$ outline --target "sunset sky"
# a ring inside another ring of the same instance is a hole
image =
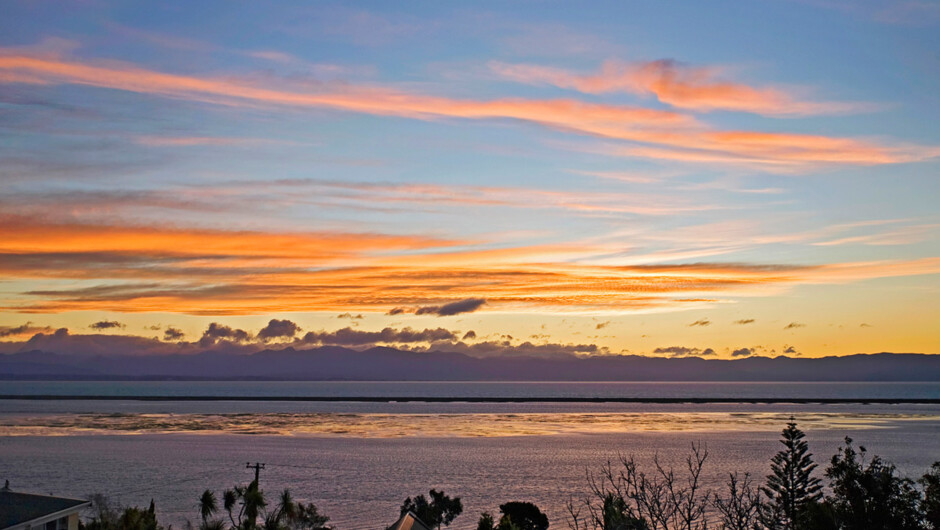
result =
[[[326,3],[29,1],[4,1],[0,21],[0,338],[11,352],[32,337],[63,349],[79,335],[140,336],[156,351],[187,351],[230,344],[251,348],[327,344],[391,346],[498,354],[531,351],[735,358],[753,355],[835,355],[879,351],[940,353],[940,3],[929,1],[600,2],[584,5],[551,1]]]

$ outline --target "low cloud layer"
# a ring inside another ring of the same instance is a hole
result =
[[[267,325],[258,332],[257,337],[264,341],[276,339],[288,339],[292,338],[300,332],[301,328],[295,323],[289,320],[285,320],[271,319]]]
[[[461,353],[475,357],[526,357],[549,358],[564,358],[572,356],[605,355],[610,353],[606,347],[600,347],[594,344],[535,343],[527,341],[515,344],[510,340],[497,340],[472,343],[467,343],[463,341],[453,342],[441,342],[433,343],[427,347],[411,348],[415,351],[435,351]]]
[[[0,338],[23,336],[30,336],[39,333],[48,333],[54,330],[52,327],[46,326],[33,326],[31,322],[27,322],[18,326],[0,326]]]
[[[201,346],[209,346],[215,344],[221,340],[238,343],[245,343],[251,341],[251,335],[246,331],[239,329],[234,329],[231,327],[213,322],[209,324],[198,343]]]
[[[712,348],[707,348],[703,349],[678,346],[672,346],[670,347],[660,347],[655,349],[653,353],[660,354],[666,354],[670,357],[688,357],[693,356],[704,357],[718,355]]]
[[[306,344],[340,345],[347,346],[359,346],[380,343],[412,343],[446,341],[456,341],[457,337],[454,332],[443,328],[416,330],[409,327],[398,329],[387,327],[379,331],[364,331],[348,327],[329,332],[323,331],[306,333],[301,341]]]
[[[174,341],[178,341],[183,339],[185,335],[182,331],[176,328],[169,326],[164,330],[163,340],[169,342]]]

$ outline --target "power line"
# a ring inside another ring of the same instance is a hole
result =
[[[170,485],[175,485],[198,480],[206,480],[206,474],[204,473],[199,476],[166,482],[164,482],[135,490],[127,491],[122,490],[116,494],[124,496],[152,490]]]
[[[316,469],[321,470],[334,469],[336,468],[329,468],[325,466],[302,465],[296,464],[269,463],[268,465],[271,465],[277,467],[293,468],[306,469]]]

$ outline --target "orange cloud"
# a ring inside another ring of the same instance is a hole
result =
[[[472,119],[493,118],[511,118],[590,132],[596,128],[598,134],[605,130],[625,129],[634,124],[657,125],[695,123],[689,117],[666,111],[592,104],[569,100],[534,101],[515,99],[488,101],[458,100],[411,94],[380,88],[347,86],[343,92],[301,92],[255,86],[244,82],[161,73],[122,63],[110,62],[93,65],[40,56],[0,54],[0,72],[21,75],[25,79],[41,79],[44,83],[79,84],[168,96],[234,106],[266,104],[331,108],[375,114],[405,116],[418,118],[455,117]]]
[[[300,263],[329,264],[371,253],[425,249],[458,245],[462,242],[418,236],[400,236],[364,233],[319,232],[279,233],[159,227],[69,223],[51,223],[29,217],[3,216],[0,221],[0,256],[72,253],[124,256],[146,256],[194,260],[295,260]]]
[[[376,115],[405,117],[425,120],[442,118],[519,120],[561,130],[633,143],[642,146],[619,149],[621,155],[686,161],[757,165],[767,169],[804,170],[821,165],[865,165],[910,162],[940,156],[940,148],[916,146],[889,146],[867,141],[807,135],[738,131],[723,132],[710,130],[693,118],[676,112],[627,106],[589,103],[569,99],[535,100],[517,98],[486,101],[451,99],[379,88],[344,84],[330,91],[333,85],[297,86],[283,79],[274,87],[225,78],[208,78],[162,73],[119,62],[69,61],[53,56],[25,53],[21,50],[0,50],[0,82],[43,84],[80,84],[231,106],[286,106],[335,109]],[[757,96],[730,95],[727,99],[745,101],[761,99]],[[721,99],[715,94],[699,98],[705,102]],[[674,101],[687,101],[692,97],[672,95]],[[686,93],[692,90],[672,88],[672,94]],[[711,91],[717,93],[728,90],[712,87]]]
[[[618,312],[657,309],[675,309],[701,303],[702,299],[722,301],[739,296],[760,295],[798,284],[850,282],[872,278],[940,273],[940,257],[917,260],[848,263],[817,266],[775,266],[744,264],[700,264],[627,266],[590,264],[591,256],[602,254],[603,248],[577,245],[440,251],[461,243],[418,236],[392,236],[376,234],[270,233],[167,228],[46,223],[24,218],[6,218],[0,226],[0,271],[6,279],[67,279],[75,283],[67,287],[40,287],[0,299],[1,310],[30,313],[42,313],[77,310],[158,311],[198,314],[258,314],[287,311],[388,311],[396,307],[439,306],[466,299],[486,300],[486,309],[563,312],[594,311]]]
[[[663,103],[679,108],[702,112],[718,110],[741,111],[773,116],[831,114],[871,110],[875,107],[870,104],[802,101],[780,88],[757,88],[744,84],[719,80],[720,69],[712,67],[689,67],[671,60],[631,63],[611,60],[603,63],[600,72],[592,75],[576,74],[562,69],[526,64],[509,64],[495,61],[489,63],[489,68],[501,77],[528,84],[545,84],[592,94],[623,92],[655,97]]]

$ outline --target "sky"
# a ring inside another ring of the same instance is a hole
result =
[[[532,351],[736,358],[758,355],[822,356],[884,351],[940,353],[940,74],[940,1],[596,2],[589,9],[572,2],[186,2],[10,1],[0,19],[0,338],[11,352],[31,338],[65,350],[73,338],[130,337],[152,350],[338,344],[501,354]]]

